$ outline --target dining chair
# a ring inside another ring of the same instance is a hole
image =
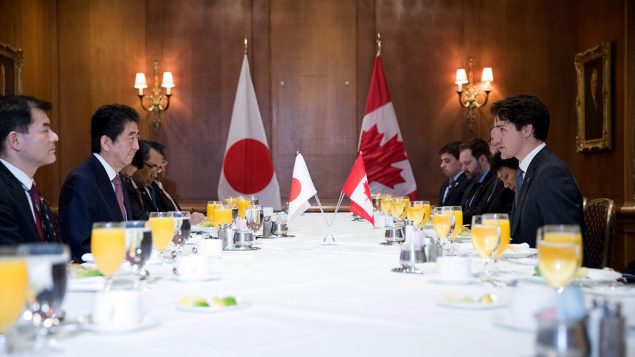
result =
[[[588,201],[584,208],[584,227],[585,229],[583,266],[593,268],[602,268],[606,267],[610,260],[613,241],[615,221],[615,208],[613,200],[606,198],[599,198]]]

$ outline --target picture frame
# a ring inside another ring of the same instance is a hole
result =
[[[590,150],[610,150],[612,146],[612,110],[611,105],[612,101],[611,84],[611,42],[604,42],[595,47],[575,55],[574,61],[577,77],[577,96],[576,100],[577,124],[576,151],[580,152]]]
[[[20,95],[22,92],[22,71],[24,60],[23,50],[14,48],[7,44],[0,43],[0,96],[9,95]]]

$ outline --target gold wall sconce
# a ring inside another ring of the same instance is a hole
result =
[[[175,87],[173,77],[171,72],[163,72],[161,87],[165,88],[165,94],[163,94],[161,89],[159,86],[159,70],[160,64],[158,60],[154,60],[153,63],[154,85],[149,96],[144,96],[144,89],[148,87],[145,75],[143,72],[136,73],[135,83],[134,88],[138,88],[138,95],[141,106],[145,111],[154,112],[153,125],[156,133],[161,126],[161,120],[160,115],[162,111],[166,111],[169,107],[172,94],[171,89]]]
[[[475,126],[475,118],[474,109],[477,109],[483,106],[487,103],[489,94],[492,90],[490,85],[493,80],[493,72],[491,67],[484,67],[482,73],[480,86],[475,85],[473,79],[473,71],[474,57],[468,57],[468,72],[466,73],[465,69],[461,68],[456,71],[456,78],[455,82],[458,86],[457,91],[459,101],[462,107],[467,109],[467,123],[469,130],[473,130]]]

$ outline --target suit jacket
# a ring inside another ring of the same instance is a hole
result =
[[[583,230],[583,197],[575,180],[565,163],[560,160],[549,148],[545,147],[532,160],[528,168],[520,191],[517,190],[511,217],[511,229],[512,243],[527,243],[532,247],[536,247],[536,234],[538,227],[549,224],[578,224]]]
[[[492,197],[490,195],[498,179],[490,169],[481,183],[477,180],[472,181],[468,188],[466,190],[461,200],[461,205],[463,208],[463,224],[471,224],[471,220],[473,215],[483,214]]]
[[[93,222],[117,222],[132,218],[132,212],[128,198],[128,195],[124,194],[124,203],[126,208],[127,218],[122,216],[112,184],[108,177],[107,173],[99,160],[92,153],[89,158],[68,175],[61,189],[59,208],[59,221],[62,238],[70,245],[72,254],[74,260],[80,261],[83,254],[90,252],[90,240]]]
[[[132,178],[128,177],[124,179],[124,189],[130,203],[130,210],[132,215],[132,219],[137,220],[148,220],[149,216],[149,212],[146,207],[143,196],[140,189],[133,182]]]
[[[160,211],[179,211],[180,209],[178,204],[174,199],[174,205],[165,192],[159,185],[156,181],[151,183],[156,193],[156,200],[157,206]]]
[[[0,162],[0,245],[15,245],[23,243],[29,243],[40,242],[40,240],[31,208],[22,183],[12,174],[4,164]]]
[[[462,198],[467,187],[469,186],[470,182],[466,175],[462,173],[453,184],[453,186],[448,193],[448,194],[444,202],[443,198],[446,189],[449,183],[449,179],[443,183],[440,189],[439,201],[439,206],[456,206],[460,205]]]
[[[513,205],[514,197],[514,191],[511,190],[504,187],[503,183],[499,179],[495,179],[491,190],[484,204],[482,211],[482,213],[503,213],[510,214]]]

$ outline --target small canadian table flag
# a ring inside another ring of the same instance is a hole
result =
[[[350,211],[371,222],[374,226],[374,220],[373,207],[368,180],[362,154],[360,153],[355,162],[343,187],[342,192],[351,199]]]

